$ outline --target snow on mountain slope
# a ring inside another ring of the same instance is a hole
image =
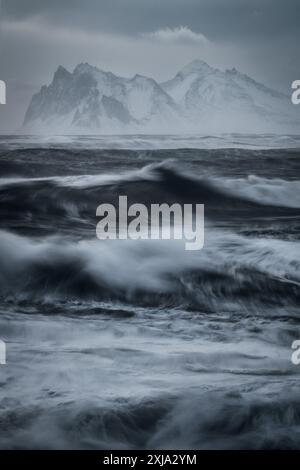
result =
[[[162,87],[182,109],[184,117],[190,121],[193,128],[195,123],[207,131],[211,129],[221,132],[245,131],[254,132],[298,131],[300,127],[300,112],[291,103],[290,97],[275,91],[259,83],[234,69],[223,72],[210,66],[202,61],[196,60],[181,70],[173,79],[161,84]]]
[[[191,87],[195,82],[202,78],[203,79],[212,73],[214,69],[204,62],[199,60],[195,60],[182,69],[173,79],[161,84],[162,88],[173,98],[175,102],[185,105],[185,98]]]
[[[38,94],[34,95],[25,116],[24,125],[24,131],[53,133],[125,132],[137,132],[143,129],[158,131],[163,128],[168,129],[171,121],[176,122],[179,115],[177,108],[171,97],[152,79],[138,75],[130,79],[118,77],[110,72],[104,72],[87,64],[79,64],[72,74],[60,66],[54,76],[52,83],[48,86],[43,86]]]
[[[153,79],[138,74],[130,79],[117,76],[110,72],[105,72],[86,63],[78,65],[72,73],[60,66],[56,72],[51,85],[42,87],[39,93],[34,95],[25,116],[23,133],[75,134],[102,133],[160,133],[208,132],[212,133],[229,132],[298,132],[300,125],[299,109],[292,105],[289,97],[274,91],[233,69],[225,72],[213,68],[204,62],[197,59],[182,69],[172,80],[159,84]]]

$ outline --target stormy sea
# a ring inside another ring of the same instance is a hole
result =
[[[292,362],[292,343],[300,338],[300,271],[299,246],[300,222],[300,136],[258,136],[226,135],[194,137],[140,136],[39,138],[19,136],[0,138],[0,339],[6,343],[6,365],[0,366],[0,449],[300,449],[300,366]],[[117,205],[118,195],[127,195],[129,203],[205,204],[205,242],[202,251],[185,251],[184,240],[97,240],[96,235],[96,208],[101,202]]]

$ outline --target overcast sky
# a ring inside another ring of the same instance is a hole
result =
[[[0,107],[0,132],[14,130],[21,125],[26,107],[31,97],[42,85],[51,82],[54,72],[60,64],[71,70],[80,62],[87,62],[114,73],[129,76],[139,73],[161,80],[169,79],[181,68],[196,57],[222,69],[235,67],[270,86],[289,92],[292,80],[300,79],[300,26],[300,0],[4,0],[0,1],[1,6],[0,57],[0,79],[7,81],[8,95],[8,104]]]

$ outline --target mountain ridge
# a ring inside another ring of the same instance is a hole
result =
[[[60,65],[54,74],[52,82],[48,86],[43,85],[38,93],[33,96],[24,118],[23,131],[37,133],[149,133],[220,132],[283,132],[294,131],[300,123],[299,114],[286,95],[270,88],[235,69],[223,71],[212,67],[199,58],[184,66],[172,79],[160,83],[150,77],[138,73],[130,78],[121,77],[109,71],[102,70],[85,62],[77,65],[72,72]]]

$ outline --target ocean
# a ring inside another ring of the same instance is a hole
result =
[[[300,339],[300,269],[299,246],[300,224],[300,136],[236,135],[217,136],[98,136],[48,138],[19,136],[0,136],[0,338],[7,346],[7,364],[0,367],[0,449],[300,449],[300,366],[292,362],[292,342]],[[205,204],[205,242],[202,251],[185,251],[183,240],[97,240],[96,235],[96,207],[102,203],[117,204],[119,195],[126,195],[130,203]]]

